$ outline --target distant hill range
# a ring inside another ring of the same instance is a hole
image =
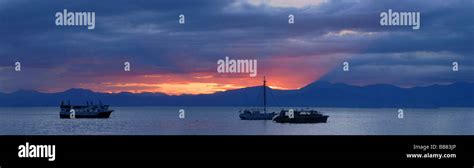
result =
[[[332,83],[321,81],[310,84],[298,90],[276,90],[267,88],[267,101],[269,106],[279,106],[283,107],[292,106],[335,107],[386,108],[426,108],[449,107],[474,107],[474,83],[455,83],[448,85],[434,85],[422,87],[402,88],[391,85],[381,84],[362,86],[356,86],[338,83]],[[28,90],[22,90],[11,93],[0,93],[0,106],[5,107],[55,106],[59,105],[61,101],[67,102],[69,101],[73,104],[85,104],[87,100],[96,103],[101,101],[105,104],[109,104],[113,106],[259,106],[262,104],[263,86],[257,86],[209,94],[172,96],[160,93],[130,93],[126,92],[118,93],[101,93],[83,89],[71,89],[63,92],[53,93],[44,93]]]

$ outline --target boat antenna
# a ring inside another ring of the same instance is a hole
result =
[[[263,91],[264,103],[263,101],[264,107],[264,113],[266,113],[266,102],[267,104],[266,99],[266,82],[265,77],[264,75],[263,86]]]

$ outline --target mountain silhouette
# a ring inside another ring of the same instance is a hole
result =
[[[419,87],[403,88],[386,84],[379,84],[363,86],[356,86],[340,83],[331,83],[324,81],[318,81],[309,84],[301,89],[293,90],[276,90],[267,87],[267,104],[270,106],[278,106],[282,107],[295,106],[330,107],[376,108],[427,108],[450,107],[474,107],[474,83],[467,83],[463,82],[446,85],[435,85]],[[218,92],[211,94],[189,95],[182,95],[178,96],[159,93],[131,93],[127,92],[115,93],[105,93],[95,92],[86,89],[74,88],[62,92],[54,93],[43,93],[32,90],[21,90],[11,93],[0,93],[0,106],[7,107],[53,106],[58,106],[63,100],[66,104],[68,101],[72,104],[85,104],[87,100],[96,103],[102,102],[114,106],[260,106],[263,102],[263,86],[257,86],[245,88]]]

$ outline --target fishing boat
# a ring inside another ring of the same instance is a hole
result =
[[[318,111],[311,109],[302,109],[296,110],[290,109],[288,110],[281,110],[281,111],[278,115],[274,116],[273,121],[279,123],[326,123],[329,116],[328,115],[324,115]]]
[[[62,103],[61,101],[60,110],[60,118],[71,118],[69,119],[76,118],[109,118],[109,117],[114,110],[109,110],[109,105],[104,105],[100,102],[99,104],[95,105],[91,102],[87,102],[86,105],[72,105],[68,102],[66,106],[63,101]]]

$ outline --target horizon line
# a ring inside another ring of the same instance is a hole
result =
[[[110,92],[96,91],[92,89],[87,88],[73,87],[66,89],[62,91],[52,92],[48,92],[31,89],[19,89],[15,91],[9,92],[0,92],[0,93],[5,94],[13,94],[17,92],[26,91],[31,91],[39,93],[48,94],[63,93],[72,90],[85,90],[90,91],[94,93],[111,94],[119,94],[123,93],[136,94],[162,94],[168,96],[183,96],[204,95],[208,95],[230,91],[250,88],[259,87],[263,87],[260,85],[255,85],[257,86],[240,87],[242,88],[231,89],[222,91],[218,91],[210,93],[190,94],[186,93],[180,94],[169,94],[162,92],[132,92],[128,91]],[[468,82],[464,81],[448,83],[438,83],[427,85],[422,85],[407,87],[402,87],[397,85],[384,83],[379,83],[362,85],[358,85],[339,82],[331,82],[323,80],[319,80],[321,81],[315,81],[308,84],[302,87],[295,89],[283,89],[273,88],[270,86],[265,86],[273,90],[289,91],[293,91],[300,90],[312,84],[320,82],[324,82],[328,83],[332,85],[340,84],[349,85],[347,86],[365,87],[379,85],[388,85],[403,89],[409,89],[419,87],[427,87],[439,85],[445,86],[450,85],[461,83],[474,84],[474,82]]]

